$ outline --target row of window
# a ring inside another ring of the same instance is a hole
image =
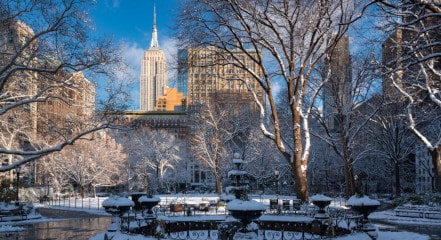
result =
[[[425,177],[419,177],[417,178],[419,183],[427,182],[431,182],[432,180],[433,179],[429,176]]]
[[[428,169],[424,169],[420,168],[416,170],[417,174],[423,175],[427,175],[429,173]],[[434,169],[433,166],[430,172],[434,172]]]

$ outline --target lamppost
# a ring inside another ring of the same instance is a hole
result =
[[[276,169],[274,173],[275,173],[276,187],[276,193],[278,199],[279,191],[279,185],[278,187],[279,179],[279,170]]]
[[[17,193],[16,198],[16,202],[18,205],[19,201],[19,184],[20,172],[20,168],[19,166],[15,169],[16,173],[16,195]]]
[[[47,195],[49,198],[50,194],[50,187],[51,179],[52,181],[50,174],[47,178]]]
[[[275,176],[276,192],[277,212],[278,213],[280,213],[279,200],[279,183],[278,185],[279,179],[279,170],[277,169],[276,168],[274,172]]]

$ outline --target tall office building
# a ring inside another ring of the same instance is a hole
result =
[[[0,67],[4,71],[0,79],[2,83],[0,91],[0,109],[5,111],[4,107],[24,100],[37,93],[37,75],[34,71],[18,70],[14,70],[18,64],[20,68],[25,67],[34,68],[36,63],[36,54],[37,45],[36,41],[29,43],[30,40],[35,34],[32,28],[25,23],[19,20],[4,20],[0,25]],[[12,150],[25,145],[29,138],[34,138],[36,134],[37,124],[37,106],[35,101],[12,108],[0,115],[0,131],[3,141],[0,141],[1,148]],[[1,164],[11,165],[15,160],[16,156],[9,154],[0,154],[0,158]],[[17,173],[13,170],[4,173],[0,173],[0,180],[4,177],[9,179],[12,183]],[[23,50],[22,45],[29,44],[27,48]]]
[[[382,85],[384,98],[390,103],[387,109],[388,113],[398,116],[401,114],[407,114],[406,107],[408,99],[394,86],[396,85],[405,90],[409,95],[417,97],[420,101],[415,101],[414,112],[417,127],[427,131],[425,134],[431,138],[429,131],[433,131],[439,124],[438,120],[439,109],[430,104],[429,92],[422,87],[414,87],[417,86],[423,86],[427,83],[433,87],[438,88],[441,81],[439,75],[435,73],[441,69],[441,58],[438,56],[441,51],[441,35],[440,30],[441,20],[439,13],[429,6],[435,7],[440,5],[441,0],[429,0],[422,4],[415,4],[409,5],[401,10],[402,16],[399,22],[400,26],[382,43],[382,60],[384,68],[383,80]],[[417,144],[414,145],[414,153],[408,157],[414,164],[415,171],[413,176],[415,180],[414,184],[416,192],[426,192],[432,190],[436,186],[441,184],[440,172],[441,168],[438,161],[431,158],[428,149]],[[432,118],[425,120],[424,118],[430,114]]]
[[[251,74],[243,69],[238,67],[233,64],[234,60],[231,55],[215,47],[194,47],[187,49],[182,49],[178,51],[178,91],[184,93],[187,106],[195,106],[203,104],[211,97],[221,97],[231,99],[237,103],[249,104],[250,106],[254,106],[253,98],[244,81],[248,81],[252,86],[260,98],[262,97],[260,87]],[[254,52],[245,53],[238,50],[232,53],[236,59],[250,68],[256,73],[260,73],[260,68],[251,59],[248,54],[258,54]]]
[[[441,51],[441,44],[439,44],[441,37],[439,29],[441,22],[439,15],[430,8],[423,4],[422,5],[414,4],[407,9],[403,9],[403,11],[407,10],[407,14],[403,14],[400,25],[382,44],[382,59],[386,75],[383,79],[382,86],[385,97],[392,99],[402,96],[393,85],[393,82],[399,86],[405,88],[418,85],[425,81],[424,76],[420,71],[420,64],[427,64],[433,59],[434,68],[438,70],[441,69],[441,60],[438,56]],[[440,4],[441,0],[428,0],[427,4]],[[429,72],[431,78],[439,80],[439,77]]]
[[[38,103],[38,129],[37,131],[40,137],[45,139],[49,142],[59,135],[53,137],[51,133],[55,129],[60,132],[64,132],[66,135],[75,134],[84,130],[82,126],[85,125],[90,124],[93,119],[95,111],[95,96],[96,92],[95,85],[91,82],[80,72],[70,73],[66,71],[62,71],[53,76],[57,79],[62,79],[65,84],[47,92],[45,94],[48,98],[48,100]],[[39,89],[52,83],[50,80],[41,78],[39,82]]]
[[[164,52],[159,48],[156,24],[156,9],[154,9],[154,20],[153,27],[151,44],[149,49],[144,52],[144,57],[141,64],[140,87],[140,110],[147,111],[153,111],[155,106],[156,101],[159,97],[164,95],[164,87],[167,86],[168,81],[167,72],[167,67]]]
[[[338,126],[337,118],[339,114],[344,114],[343,111],[350,111],[345,108],[351,108],[352,95],[351,94],[352,68],[349,44],[349,39],[347,36],[343,36],[338,42],[334,49],[332,50],[330,59],[326,63],[324,74],[326,74],[330,71],[329,81],[324,85],[323,98],[323,112],[328,128],[332,130],[337,130]]]
[[[53,70],[57,68],[58,62],[54,56],[45,55],[40,52],[38,41],[33,38],[36,34],[32,28],[24,22],[18,20],[3,23],[0,27],[0,67],[6,67],[6,72],[19,66],[21,70],[11,71],[11,75],[4,78],[5,84],[1,89],[0,98],[0,109],[17,102],[30,100],[28,103],[17,106],[0,115],[0,132],[12,144],[6,145],[0,142],[2,148],[30,150],[34,149],[30,142],[38,142],[44,139],[48,143],[60,136],[61,132],[67,134],[63,138],[68,137],[77,132],[79,127],[90,122],[93,118],[95,110],[95,85],[85,78],[81,72],[70,72],[64,69],[60,69],[54,73],[43,71],[35,71],[35,69],[42,69]],[[15,159],[14,155],[8,154],[0,154],[1,163],[11,165]],[[37,162],[33,162],[29,169],[22,169],[25,174],[27,170],[33,173],[36,180],[36,174],[39,170]],[[16,175],[10,170],[8,178],[12,180]],[[11,57],[17,55],[16,59],[12,62]]]
[[[17,21],[4,22],[0,28],[0,47],[1,51],[0,56],[0,66],[8,66],[5,70],[7,72],[15,67],[14,63],[10,65],[11,58],[16,55],[19,57],[13,61],[21,65],[20,67],[25,66],[32,68],[36,66],[37,60],[36,56],[37,48],[37,41],[33,41],[23,52],[20,48],[29,41],[34,36],[34,32],[32,28],[22,21],[18,20]],[[5,84],[2,88],[0,104],[0,108],[6,104],[22,100],[24,96],[31,96],[37,94],[37,73],[33,71],[11,71],[11,75],[2,80]],[[1,116],[6,116],[12,112],[19,113],[14,110],[20,110],[20,113],[24,113],[26,117],[22,116],[18,118],[25,119],[23,118],[29,119],[27,122],[32,130],[30,134],[34,135],[37,128],[36,121],[36,102],[31,102],[31,103],[23,105],[23,108],[17,108]]]

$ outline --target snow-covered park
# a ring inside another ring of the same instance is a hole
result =
[[[374,212],[368,216],[370,220],[375,222],[384,222],[393,225],[418,225],[431,226],[438,229],[441,225],[441,219],[436,217],[432,218],[413,216],[398,216],[393,208],[388,210]],[[54,201],[50,204],[34,204],[37,209],[42,207],[55,208],[76,211],[85,211],[90,213],[111,216],[102,209],[102,203],[108,198],[87,198],[85,199],[71,199],[65,200],[64,204]],[[271,211],[270,206],[270,200],[278,198],[280,203],[284,200],[295,200],[295,197],[289,196],[263,195],[250,195],[250,198],[257,202],[264,204],[267,208],[260,220],[271,221],[287,221],[291,222],[300,221],[310,217],[303,215],[296,215],[291,212],[285,212],[277,213]],[[193,195],[175,194],[177,195],[156,195],[160,200],[159,206],[163,206],[178,202],[196,204],[218,201],[219,197],[216,194],[204,195],[191,194]],[[439,239],[441,236],[431,236],[427,234],[407,231],[399,231],[387,229],[383,229],[382,223],[376,223],[376,229],[377,239],[380,240],[400,239],[398,240],[417,239]],[[206,212],[195,212],[192,217],[201,220],[213,219],[225,221],[231,221],[231,218],[225,208],[220,207]],[[170,213],[160,212],[157,206],[157,218],[183,222],[188,221],[190,217],[184,212],[180,213]],[[106,234],[114,240],[121,239],[136,239],[134,240],[156,239],[158,238],[146,237],[142,235],[128,234],[123,231],[117,231]],[[2,221],[0,224],[0,232],[5,232],[22,231],[26,228],[18,222]],[[331,238],[340,240],[361,239],[371,239],[366,233],[355,231],[347,235]],[[328,210],[346,208],[347,202],[341,199],[333,198]],[[51,221],[55,220],[42,217],[38,218],[34,217],[20,222],[25,224]],[[89,239],[93,240],[98,240],[105,239],[105,231]],[[255,239],[267,239],[260,235]],[[162,239],[174,239],[166,236]],[[307,206],[313,209],[312,203]],[[420,210],[425,206],[419,206]],[[413,206],[406,206],[410,209]]]

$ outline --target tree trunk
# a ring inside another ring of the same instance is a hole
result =
[[[221,193],[222,195],[222,180],[220,172],[220,168],[219,164],[221,163],[217,163],[216,165],[214,174],[215,178],[215,183],[216,193],[220,195]]]
[[[295,181],[295,189],[297,198],[302,201],[305,202],[309,199],[309,194],[307,186],[307,180],[305,174],[304,175],[302,171],[299,162],[302,162],[298,160],[297,160],[294,167],[291,167],[292,171]]]
[[[294,110],[293,124],[294,128],[293,130],[294,142],[294,156],[292,160],[287,153],[285,157],[289,164],[290,163],[293,176],[295,180],[295,190],[297,198],[304,202],[308,200],[309,196],[306,173],[307,167],[307,160],[302,161],[302,154],[304,150],[302,141],[301,122],[300,112],[298,110]],[[298,125],[300,127],[294,127]]]
[[[354,176],[353,171],[352,165],[352,161],[344,161],[344,168],[345,182],[346,186],[345,191],[346,198],[348,198],[352,196],[356,193]],[[361,191],[364,189],[360,189]]]
[[[434,149],[429,151],[431,155],[432,159],[432,163],[434,168],[434,179],[433,190],[436,192],[441,192],[441,158],[440,153],[441,155],[441,144]]]
[[[143,183],[144,187],[144,192],[148,193],[149,190],[151,190],[151,189],[148,189],[148,184],[147,171],[147,167],[144,167],[144,185]],[[153,191],[149,191],[151,192]]]
[[[395,162],[394,166],[395,170],[395,186],[396,196],[401,196],[401,191],[400,174],[400,164],[399,166],[398,162]]]
[[[96,186],[94,185],[92,185],[93,194],[93,198],[96,198]]]
[[[216,193],[220,195],[221,193],[222,195],[222,187],[221,178],[216,176]]]
[[[82,198],[85,198],[86,197],[86,193],[85,188],[84,186],[80,186],[80,193]]]

